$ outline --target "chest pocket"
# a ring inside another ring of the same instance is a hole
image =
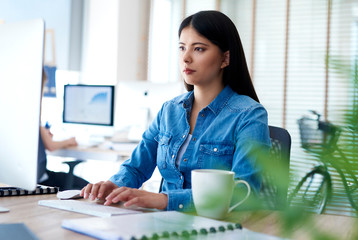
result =
[[[200,152],[198,162],[198,168],[216,169],[220,169],[231,170],[232,166],[232,162],[234,150],[234,145],[229,143],[202,143],[200,146]]]
[[[169,144],[172,137],[170,134],[166,133],[161,133],[155,137],[155,139],[158,143],[157,154],[157,165],[159,169],[165,169],[167,165],[166,161],[169,160]]]

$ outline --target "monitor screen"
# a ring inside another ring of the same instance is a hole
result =
[[[86,124],[108,126],[113,126],[114,120],[114,86],[106,85],[65,85],[64,88],[63,123],[71,123]]]
[[[19,22],[0,24],[0,111],[2,116],[0,118],[0,144],[1,148],[0,155],[0,183],[23,188],[29,190],[35,190],[37,183],[37,171],[40,118],[41,95],[42,79],[43,57],[44,35],[44,21],[40,19]]]

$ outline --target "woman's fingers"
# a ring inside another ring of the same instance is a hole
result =
[[[130,188],[124,188],[120,190],[118,190],[118,193],[112,198],[112,202],[117,203],[120,201],[126,202],[134,197],[139,196],[140,194],[139,190]]]
[[[103,182],[105,181],[102,181],[95,184],[92,184],[90,183],[81,190],[81,197],[82,195],[85,199],[90,198],[91,200],[100,199],[105,197],[109,194],[116,188],[117,188],[117,185],[109,181]]]
[[[132,206],[130,205],[135,205],[139,207],[144,207],[147,205],[142,201],[144,200],[140,197],[135,197],[130,200],[124,203],[124,206],[127,207]]]
[[[168,197],[164,194],[154,193],[127,187],[122,187],[118,188],[115,184],[109,181],[103,182],[104,181],[93,184],[89,184],[81,190],[81,194],[85,199],[89,198],[94,201],[97,198],[105,198],[105,202],[104,205],[109,205],[113,203],[117,203],[121,201],[126,203],[123,205],[126,207],[133,205],[140,207],[149,208],[166,209],[168,202]]]
[[[131,188],[124,187],[120,187],[120,188],[114,190],[105,198],[106,202],[105,201],[104,205],[110,205],[112,203],[118,203],[120,201],[124,201],[126,200],[122,200],[122,196],[121,194]],[[127,195],[128,197],[128,192]]]
[[[101,185],[98,191],[98,193],[97,198],[102,199],[106,198],[111,192],[117,188],[118,188],[118,186],[114,184],[114,183],[110,181],[107,181],[102,184]]]
[[[95,184],[93,184],[90,194],[90,198],[92,201],[96,199],[98,195],[98,192],[100,188],[103,183],[103,181],[102,181],[100,182],[99,182]]]
[[[86,199],[88,198],[91,192],[91,191],[93,184],[90,183],[86,185],[81,191],[80,195]]]
[[[116,189],[110,194],[106,197],[106,201],[103,205],[109,205],[112,203],[117,203],[121,201],[125,202],[124,206],[127,207],[133,205],[140,207],[151,208],[164,209],[167,207],[168,201],[167,195],[163,194],[154,193],[136,189],[124,187]]]
[[[142,191],[143,195],[131,198],[131,199],[126,202],[125,202],[124,206],[127,207],[134,205],[139,206],[137,207],[152,208],[161,209],[161,210],[166,208],[168,203],[168,199],[166,194],[161,194],[148,192]]]

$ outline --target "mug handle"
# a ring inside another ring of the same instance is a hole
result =
[[[251,192],[251,190],[250,186],[246,181],[242,180],[239,180],[235,181],[235,186],[240,183],[242,183],[246,185],[247,189],[248,189],[247,194],[244,198],[245,199],[243,199],[234,205],[229,208],[228,212],[231,212],[233,210],[245,201],[249,196]]]

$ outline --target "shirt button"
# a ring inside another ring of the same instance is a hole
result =
[[[194,136],[193,141],[196,141],[196,138]]]
[[[183,204],[179,204],[179,209],[182,209],[184,207]]]
[[[186,162],[187,160],[187,158],[186,158],[182,161]]]
[[[172,155],[173,160],[175,157],[175,155]]]
[[[183,176],[180,176],[181,181],[183,178]]]
[[[205,115],[206,114],[201,114],[201,117],[204,117]]]
[[[216,152],[219,150],[216,148],[213,149],[215,153]]]
[[[187,136],[185,135],[181,136],[184,138]]]

